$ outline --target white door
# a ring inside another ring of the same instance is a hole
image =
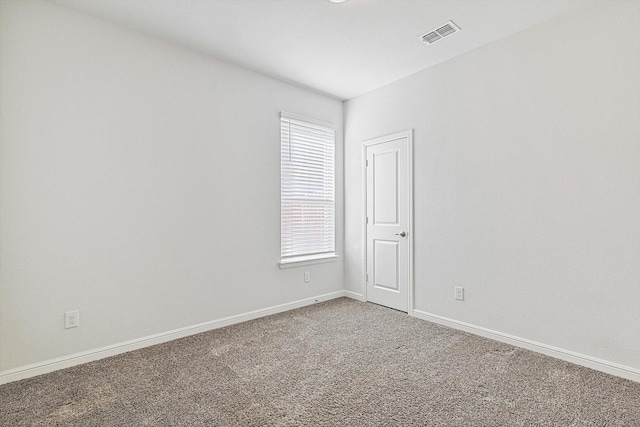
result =
[[[411,131],[375,139],[365,143],[366,157],[366,293],[368,301],[406,312],[409,306],[411,232]]]

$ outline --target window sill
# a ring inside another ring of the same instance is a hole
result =
[[[340,257],[335,254],[324,254],[326,255],[312,256],[306,256],[298,257],[280,261],[279,264],[280,269],[290,268],[323,263],[335,262]]]

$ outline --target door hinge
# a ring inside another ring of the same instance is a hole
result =
[[[369,280],[369,278],[368,274],[369,273],[365,274],[366,278],[366,282],[370,281]]]
[[[369,165],[369,161],[367,159],[366,161],[366,167],[370,166]]]
[[[369,219],[367,215],[366,220],[366,224],[370,223],[369,222]]]

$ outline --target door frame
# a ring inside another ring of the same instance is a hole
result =
[[[367,296],[367,282],[366,278],[367,274],[367,225],[366,221],[367,215],[367,169],[366,164],[368,147],[379,144],[406,137],[408,142],[408,163],[407,161],[409,179],[408,182],[408,212],[409,216],[408,239],[408,309],[407,314],[413,317],[414,303],[414,234],[413,211],[414,206],[413,197],[413,129],[408,130],[363,141],[362,150],[362,169],[363,173],[362,188],[362,194],[363,210],[361,219],[363,240],[363,250],[362,293],[364,301],[368,301]]]

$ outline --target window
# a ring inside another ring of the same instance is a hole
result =
[[[297,262],[329,259],[335,256],[335,130],[328,125],[308,119],[302,118],[282,112],[281,120],[281,266]]]

